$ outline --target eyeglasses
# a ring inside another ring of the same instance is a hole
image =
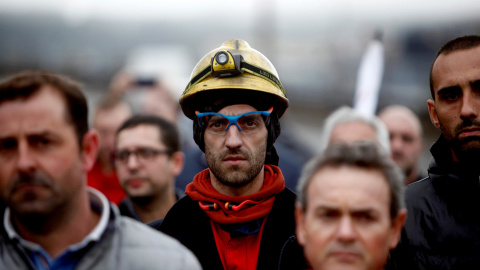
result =
[[[150,148],[139,148],[132,151],[126,150],[115,151],[113,156],[115,161],[120,163],[127,164],[129,160],[131,154],[133,154],[141,164],[142,163],[148,162],[152,160],[157,156],[160,154],[170,154],[173,152],[169,149],[162,150]]]
[[[236,116],[228,116],[220,113],[212,112],[205,112],[201,113],[197,111],[196,115],[200,125],[206,131],[214,134],[221,135],[225,135],[228,131],[231,125],[234,124],[242,133],[247,134],[253,133],[261,129],[265,125],[269,125],[270,115],[273,110],[273,106],[269,110],[265,111],[255,111],[244,113],[240,115]]]

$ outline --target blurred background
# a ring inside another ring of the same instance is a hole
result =
[[[45,69],[65,74],[83,82],[91,104],[108,91],[111,80],[121,70],[126,70],[135,76],[154,76],[168,83],[176,99],[180,96],[197,61],[208,52],[229,39],[243,39],[270,59],[275,66],[285,87],[291,106],[281,124],[291,132],[286,135],[306,144],[311,151],[317,152],[323,121],[329,113],[342,105],[352,105],[360,60],[376,30],[383,32],[384,68],[377,109],[393,104],[406,105],[421,117],[425,133],[426,147],[421,166],[426,170],[430,157],[428,149],[440,134],[429,121],[426,101],[430,95],[428,81],[429,69],[436,52],[443,43],[457,36],[480,33],[480,0],[447,1],[443,0],[389,0],[311,0],[295,1],[279,0],[209,1],[187,0],[166,1],[154,0],[45,0],[41,1],[13,0],[0,0],[0,78],[25,69]]]

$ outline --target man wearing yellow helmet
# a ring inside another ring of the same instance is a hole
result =
[[[193,120],[194,136],[195,142],[205,154],[209,168],[197,174],[186,190],[187,196],[176,203],[169,212],[160,227],[155,221],[150,225],[178,239],[198,257],[204,269],[270,269],[277,268],[283,245],[295,232],[294,213],[295,194],[286,188],[282,172],[277,166],[279,158],[273,145],[280,132],[279,120],[288,106],[288,100],[275,68],[266,57],[241,40],[231,40],[206,55],[196,66],[192,73],[191,79],[180,100],[181,107],[186,116]]]

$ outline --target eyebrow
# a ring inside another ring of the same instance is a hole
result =
[[[462,90],[460,86],[456,85],[452,86],[450,86],[442,88],[437,91],[437,95],[440,96],[448,93],[454,91],[460,91]]]
[[[439,95],[439,96],[447,93],[448,92],[462,90],[460,86],[458,85],[452,85],[454,86],[449,86],[442,88],[437,91],[437,95]],[[480,79],[477,80],[469,81],[469,85],[474,86],[480,86]]]
[[[362,207],[364,208],[349,209],[349,213],[351,214],[366,213],[372,213],[372,214],[380,212],[378,210],[370,207]],[[330,211],[341,212],[340,208],[332,206],[321,205],[321,206],[316,207],[314,211],[317,213],[322,212],[326,212]]]
[[[52,132],[47,130],[48,131],[43,131],[27,133],[26,136],[27,138],[32,137],[45,137],[56,138],[60,138],[56,133]],[[17,134],[6,134],[4,135],[0,134],[0,139],[6,139],[17,138]]]

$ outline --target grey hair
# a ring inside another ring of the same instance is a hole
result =
[[[322,154],[311,159],[304,167],[297,185],[297,201],[305,212],[307,205],[307,189],[311,180],[316,173],[326,167],[336,167],[347,166],[356,167],[364,169],[372,169],[380,171],[385,177],[390,189],[390,212],[392,220],[398,214],[399,210],[405,208],[404,189],[403,181],[404,177],[403,173],[399,167],[390,159],[388,153],[379,147],[376,143],[368,141],[360,141],[362,142],[344,143],[335,144],[328,147]]]
[[[322,152],[328,147],[331,135],[333,131],[337,125],[342,124],[354,122],[362,122],[369,125],[375,129],[377,136],[377,140],[380,145],[390,154],[390,141],[388,129],[385,125],[377,116],[373,115],[366,115],[359,112],[347,106],[343,106],[333,112],[326,118],[320,143]]]

